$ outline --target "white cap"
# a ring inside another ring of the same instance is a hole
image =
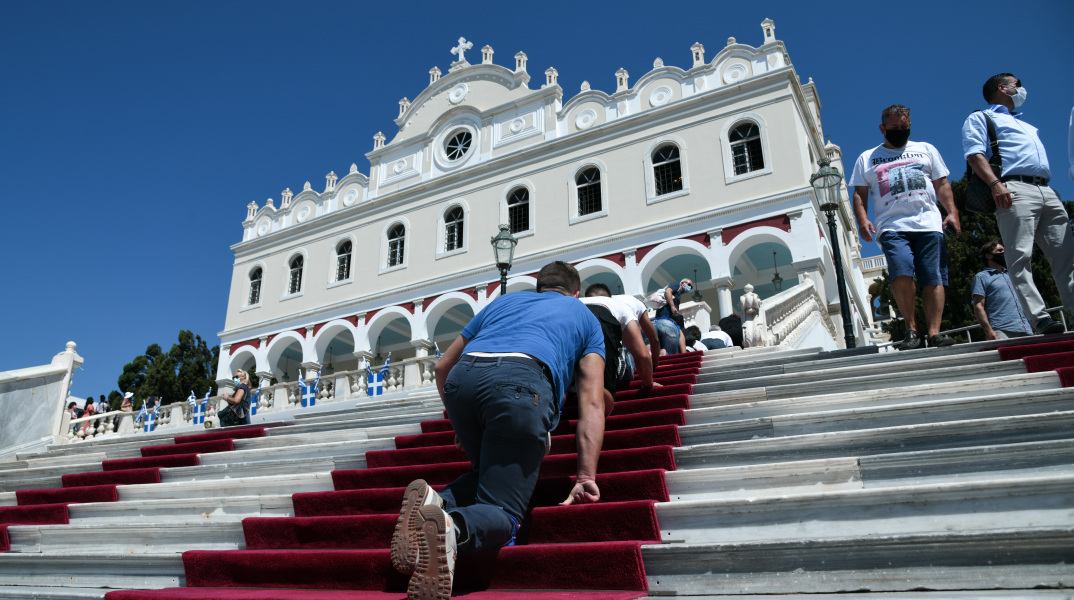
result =
[[[124,394],[124,398],[127,399],[132,398],[134,394],[133,392],[128,392]]]

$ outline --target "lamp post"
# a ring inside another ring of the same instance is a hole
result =
[[[512,266],[514,249],[519,240],[510,233],[510,229],[508,225],[501,224],[497,235],[491,238],[491,244],[493,248],[496,265],[500,272],[501,278],[501,296],[507,293],[507,274]]]
[[[774,275],[772,282],[774,287],[774,291],[778,293],[778,292],[782,291],[783,278],[781,278],[778,272],[776,261],[776,251],[773,251],[773,255]]]
[[[842,264],[841,253],[836,224],[835,214],[839,207],[839,199],[840,187],[843,178],[841,173],[826,160],[819,161],[820,169],[810,177],[810,182],[821,210],[826,213],[830,235],[830,240],[838,287],[845,342],[847,349],[855,348],[856,344],[850,312],[850,307]]]
[[[693,267],[694,278],[693,279],[694,289],[694,293],[692,297],[694,301],[699,303],[702,302],[703,298],[702,294],[700,293],[699,286],[697,280],[697,274],[696,263]]]

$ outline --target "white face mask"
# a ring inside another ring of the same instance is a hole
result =
[[[1016,109],[1020,107],[1025,101],[1027,96],[1027,90],[1023,87],[1016,87],[1016,94],[1011,97],[1013,104]]]

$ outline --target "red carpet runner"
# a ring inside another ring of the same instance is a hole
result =
[[[577,459],[574,446],[577,409],[569,405],[554,438],[517,543],[488,556],[461,556],[456,569],[455,591],[475,600],[497,598],[525,600],[626,600],[646,596],[647,585],[640,545],[661,541],[654,504],[669,500],[663,472],[676,469],[672,449],[679,444],[677,427],[683,424],[691,382],[695,381],[702,353],[692,353],[669,362],[656,373],[657,381],[675,384],[643,394],[634,388],[619,393],[613,416],[608,419],[597,481],[602,493],[601,503],[566,507],[557,506],[572,488]],[[366,452],[367,469],[333,471],[334,491],[293,494],[295,517],[249,518],[242,520],[247,550],[221,551],[188,551],[183,554],[187,588],[113,591],[106,595],[107,600],[213,600],[404,599],[408,578],[393,571],[387,550],[405,486],[419,476],[439,488],[471,469],[463,454],[453,447],[454,435],[447,420],[422,423],[422,434],[397,437],[395,450]]]

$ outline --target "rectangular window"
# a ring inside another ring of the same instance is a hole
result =
[[[258,279],[251,282],[249,298],[248,305],[257,305],[260,301],[260,293],[261,281],[262,280]]]

